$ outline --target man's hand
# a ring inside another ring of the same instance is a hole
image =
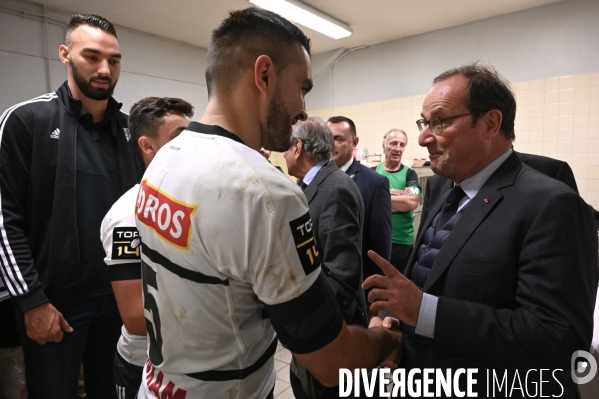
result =
[[[386,311],[391,313],[399,318],[399,320],[411,326],[416,326],[417,322],[423,295],[422,291],[388,262],[373,251],[369,251],[368,256],[383,272],[386,276],[375,275],[371,276],[364,281],[363,286],[364,290],[374,287],[370,292],[368,296],[368,300],[371,304],[371,310],[375,312],[382,311]]]
[[[398,189],[394,189],[392,188],[389,190],[391,195],[400,195],[398,196],[405,195],[412,195],[410,187],[406,187],[402,190]]]
[[[381,327],[391,330],[396,331],[400,331],[401,326],[401,322],[397,319],[392,317],[387,317],[383,320],[378,317],[373,317],[370,321],[368,328]]]
[[[401,325],[400,321],[398,319],[390,317],[385,317],[384,321],[378,317],[373,317],[370,322],[368,328],[370,329],[382,327],[393,332],[394,333],[399,334],[399,338],[403,341],[403,335],[400,329]],[[401,344],[395,347],[389,354],[387,358],[381,363],[381,366],[393,369],[399,367],[402,358],[403,352],[403,345]]]
[[[24,313],[24,320],[28,337],[42,345],[48,342],[60,342],[63,337],[63,332],[72,332],[73,330],[63,316],[54,306],[49,303],[45,303]]]

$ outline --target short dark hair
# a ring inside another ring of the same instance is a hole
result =
[[[516,110],[516,102],[515,97],[508,81],[503,78],[492,66],[483,64],[479,62],[469,64],[457,67],[447,71],[436,77],[433,82],[434,84],[447,79],[456,75],[461,75],[468,79],[468,83],[466,99],[467,105],[471,112],[479,112],[479,114],[473,115],[473,120],[472,124],[474,125],[484,113],[494,109],[499,110],[502,114],[502,121],[500,130],[507,139],[514,141],[515,137],[514,125]]]
[[[82,25],[87,25],[99,29],[112,35],[117,38],[116,30],[113,24],[109,21],[103,17],[92,14],[73,14],[66,30],[66,36],[65,41],[67,45],[69,40],[70,34],[77,28]]]
[[[328,118],[327,123],[332,123],[334,124],[346,122],[348,123],[350,127],[349,131],[352,139],[356,137],[357,136],[357,132],[355,124],[351,119],[343,116],[333,116],[333,117]]]
[[[208,52],[207,68],[205,73],[209,98],[216,86],[220,92],[227,93],[238,81],[245,67],[255,61],[255,57],[262,55],[268,55],[281,71],[296,58],[292,48],[293,43],[300,43],[309,55],[310,51],[310,39],[296,26],[284,18],[272,12],[254,7],[245,9],[230,12],[228,17],[217,28],[213,30]]]
[[[175,114],[184,115],[190,118],[193,116],[193,106],[189,103],[181,99],[164,97],[165,98],[153,97],[147,97],[135,103],[131,108],[128,124],[131,140],[137,141],[143,135],[154,138],[157,138],[157,130],[164,122],[162,118],[168,114]]]

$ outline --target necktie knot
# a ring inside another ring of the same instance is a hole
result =
[[[448,197],[447,197],[446,201],[451,203],[458,202],[466,195],[461,186],[457,185],[455,185],[452,189]]]
[[[456,184],[451,191],[442,207],[438,221],[436,227],[437,231],[441,229],[456,213],[458,209],[460,200],[466,195],[462,188]]]

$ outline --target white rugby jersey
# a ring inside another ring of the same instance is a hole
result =
[[[101,238],[106,255],[104,261],[110,268],[111,280],[141,279],[140,241],[135,223],[135,208],[139,184],[137,184],[120,197],[107,213],[101,225]],[[147,358],[147,337],[131,334],[123,324],[121,336],[117,344],[117,350],[123,359],[138,366],[143,366]]]
[[[276,379],[273,358],[276,348],[276,333],[264,311],[265,305],[277,305],[296,299],[312,286],[320,274],[320,258],[314,242],[306,199],[300,189],[257,152],[242,144],[237,137],[217,126],[208,126],[193,122],[186,130],[159,151],[146,172],[138,196],[136,210],[137,224],[142,240],[142,268],[146,317],[153,327],[148,324],[150,347],[142,385],[145,397],[152,398],[220,398],[264,399],[272,390]]]

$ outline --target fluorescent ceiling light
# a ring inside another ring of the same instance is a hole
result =
[[[301,2],[296,0],[248,0],[252,3],[260,7],[276,13],[290,20],[335,39],[339,39],[350,36],[353,32],[349,26],[320,11]]]

